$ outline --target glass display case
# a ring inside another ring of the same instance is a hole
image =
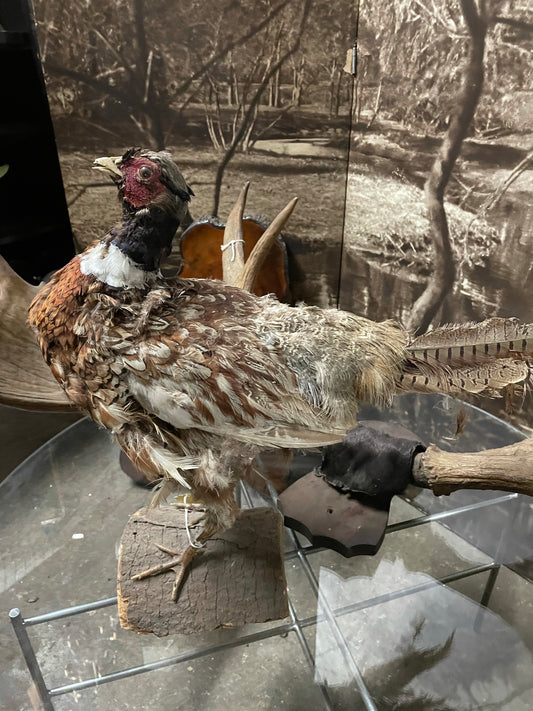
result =
[[[291,614],[288,619],[201,634],[158,638],[122,630],[118,621],[115,586],[118,543],[128,516],[150,499],[149,491],[134,485],[118,468],[118,450],[95,424],[83,419],[62,432],[20,465],[0,487],[3,585],[2,708],[31,709],[40,688],[46,709],[173,708],[179,703],[191,708],[249,708],[384,709],[416,702],[428,708],[526,709],[531,693],[531,565],[531,506],[529,497],[500,492],[461,491],[444,498],[413,488],[393,500],[385,540],[376,556],[343,557],[333,551],[311,547],[304,538],[286,530],[284,554]],[[414,429],[419,437],[458,452],[508,445],[523,438],[520,432],[487,413],[465,404],[469,434],[453,438],[455,403],[442,396],[406,396],[398,399],[392,411],[363,410],[362,418],[392,420]],[[242,505],[265,504],[245,490]],[[20,641],[18,645],[7,618],[8,610]]]
[[[300,201],[282,237],[287,253],[288,302],[341,308],[372,319],[409,323],[414,304],[438,272],[424,186],[449,140],[471,37],[460,9],[476,3],[362,2],[212,3],[64,3],[33,0],[43,69],[41,73],[28,3],[10,0],[0,11],[0,59],[4,65],[6,105],[0,124],[8,140],[0,161],[0,198],[13,215],[0,228],[0,250],[26,279],[37,282],[72,256],[72,233],[77,251],[100,239],[121,216],[115,184],[90,170],[95,157],[122,155],[131,145],[170,150],[194,193],[190,208],[192,219],[206,214],[223,224],[245,180],[252,179],[247,208],[259,222],[271,219],[294,194]],[[289,602],[288,618],[192,635],[144,636],[120,627],[116,589],[119,542],[129,516],[151,500],[151,492],[127,479],[119,464],[119,451],[105,431],[83,418],[57,434],[26,459],[0,484],[1,580],[0,706],[8,711],[219,709],[378,711],[527,711],[533,694],[533,582],[531,498],[514,493],[468,490],[441,497],[413,486],[392,500],[385,538],[377,553],[346,558],[285,528],[283,550]],[[531,129],[530,8],[518,1],[517,16],[493,15],[484,60],[489,69],[476,115],[465,129],[460,157],[445,193],[454,275],[433,316],[433,324],[507,316],[532,321],[531,151],[524,141]],[[444,395],[411,394],[396,398],[391,409],[361,408],[360,419],[396,422],[414,432],[420,440],[454,452],[480,451],[521,441],[532,425],[531,393],[510,413],[490,400],[461,402]],[[239,496],[243,507],[265,506],[265,498],[243,486]],[[183,262],[177,238],[163,273],[176,274]],[[310,472],[319,454],[298,453],[294,467]],[[19,75],[9,73],[13,61],[35,86],[22,94]]]

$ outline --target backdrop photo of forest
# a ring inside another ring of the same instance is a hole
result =
[[[65,0],[34,0],[39,40],[74,234],[79,248],[102,235],[119,216],[114,187],[89,169],[95,156],[120,154],[130,145],[170,149],[194,192],[191,215],[216,214],[225,219],[245,180],[252,180],[247,209],[271,219],[294,194],[301,199],[288,226],[289,275],[293,297],[322,305],[337,305],[376,319],[391,317],[422,331],[439,322],[476,320],[495,314],[533,320],[529,294],[533,285],[532,252],[533,160],[533,12],[527,0],[403,0],[321,1],[219,0],[208,5],[197,0],[91,0],[73,5]],[[357,37],[357,77],[347,55]],[[439,213],[439,200],[446,214],[446,225],[429,212]]]
[[[437,177],[444,196],[454,274],[441,297],[442,307],[434,314],[433,323],[482,319],[491,315],[514,316],[529,321],[533,318],[531,303],[527,297],[533,286],[533,232],[531,224],[533,201],[533,7],[526,1],[484,2],[399,0],[390,4],[361,1],[358,111],[352,138],[347,204],[346,247],[351,257],[345,266],[346,275],[355,270],[358,284],[366,285],[357,293],[346,281],[342,301],[376,319],[393,315],[408,324],[412,318],[412,307],[427,282],[434,280],[440,246],[435,244],[428,216],[428,184]],[[446,183],[439,174],[438,160],[454,165]],[[449,153],[452,141],[458,155],[455,164]],[[456,141],[462,131],[464,140]]]

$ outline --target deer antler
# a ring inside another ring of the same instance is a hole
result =
[[[251,292],[253,291],[256,278],[277,237],[280,233],[291,215],[298,200],[297,196],[293,198],[273,220],[255,245],[246,262],[244,261],[242,219],[250,183],[246,182],[238,198],[227,219],[222,248],[223,279],[227,283],[244,289]],[[228,251],[230,244],[232,249]]]
[[[244,242],[243,235],[242,222],[246,201],[248,191],[250,183],[246,182],[243,187],[240,194],[227,219],[223,242],[221,247],[222,252],[223,279],[227,284],[236,285],[244,267],[244,251],[243,246]]]
[[[253,291],[256,277],[273,245],[275,240],[282,230],[293,211],[298,200],[295,196],[286,206],[274,219],[267,228],[255,246],[246,262],[236,285],[248,291]]]
[[[28,284],[17,274],[0,255],[0,403],[31,410],[62,411],[70,410],[71,406],[65,394],[50,372],[44,361],[34,336],[27,324],[27,315],[29,306],[39,288]]]
[[[508,446],[471,453],[455,453],[443,451],[433,444],[423,453],[416,455],[412,469],[413,481],[419,486],[432,489],[436,495],[448,494],[459,489],[484,489],[510,491],[533,496],[533,439],[529,438]]]

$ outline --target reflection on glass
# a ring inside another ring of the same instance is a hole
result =
[[[350,665],[351,658],[355,662],[378,709],[418,709],[426,711],[464,711],[472,709],[528,708],[518,700],[526,700],[532,689],[532,655],[517,633],[501,617],[427,575],[407,570],[402,560],[382,560],[372,577],[355,576],[345,580],[326,567],[320,570],[319,622],[316,632],[315,681],[335,687],[353,685],[355,681]],[[346,606],[367,601],[363,609],[346,614]],[[333,612],[335,616],[336,632],[326,618]],[[342,629],[342,643],[337,632]],[[519,705],[507,706],[514,700]]]

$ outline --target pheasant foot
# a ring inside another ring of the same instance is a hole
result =
[[[165,572],[174,568],[178,568],[172,591],[172,599],[176,601],[187,570],[194,557],[199,551],[199,547],[188,546],[184,551],[177,551],[166,547],[157,543],[153,543],[157,548],[172,557],[169,561],[161,563],[132,576],[132,580],[139,580]]]
[[[184,524],[188,545],[181,547],[177,550],[167,547],[160,543],[153,543],[157,548],[172,558],[132,576],[132,580],[140,580],[176,568],[176,576],[172,591],[172,599],[176,601],[188,569],[194,557],[205,545],[208,540],[218,533],[222,533],[233,525],[239,510],[234,498],[234,484],[225,490],[213,493],[209,490],[201,492],[201,499],[207,503],[188,502],[187,497],[182,501],[177,501],[174,505],[179,509],[184,509]],[[189,527],[189,513],[196,513],[195,521]],[[190,527],[196,527],[202,521],[195,538]],[[208,500],[210,494],[212,501]]]

